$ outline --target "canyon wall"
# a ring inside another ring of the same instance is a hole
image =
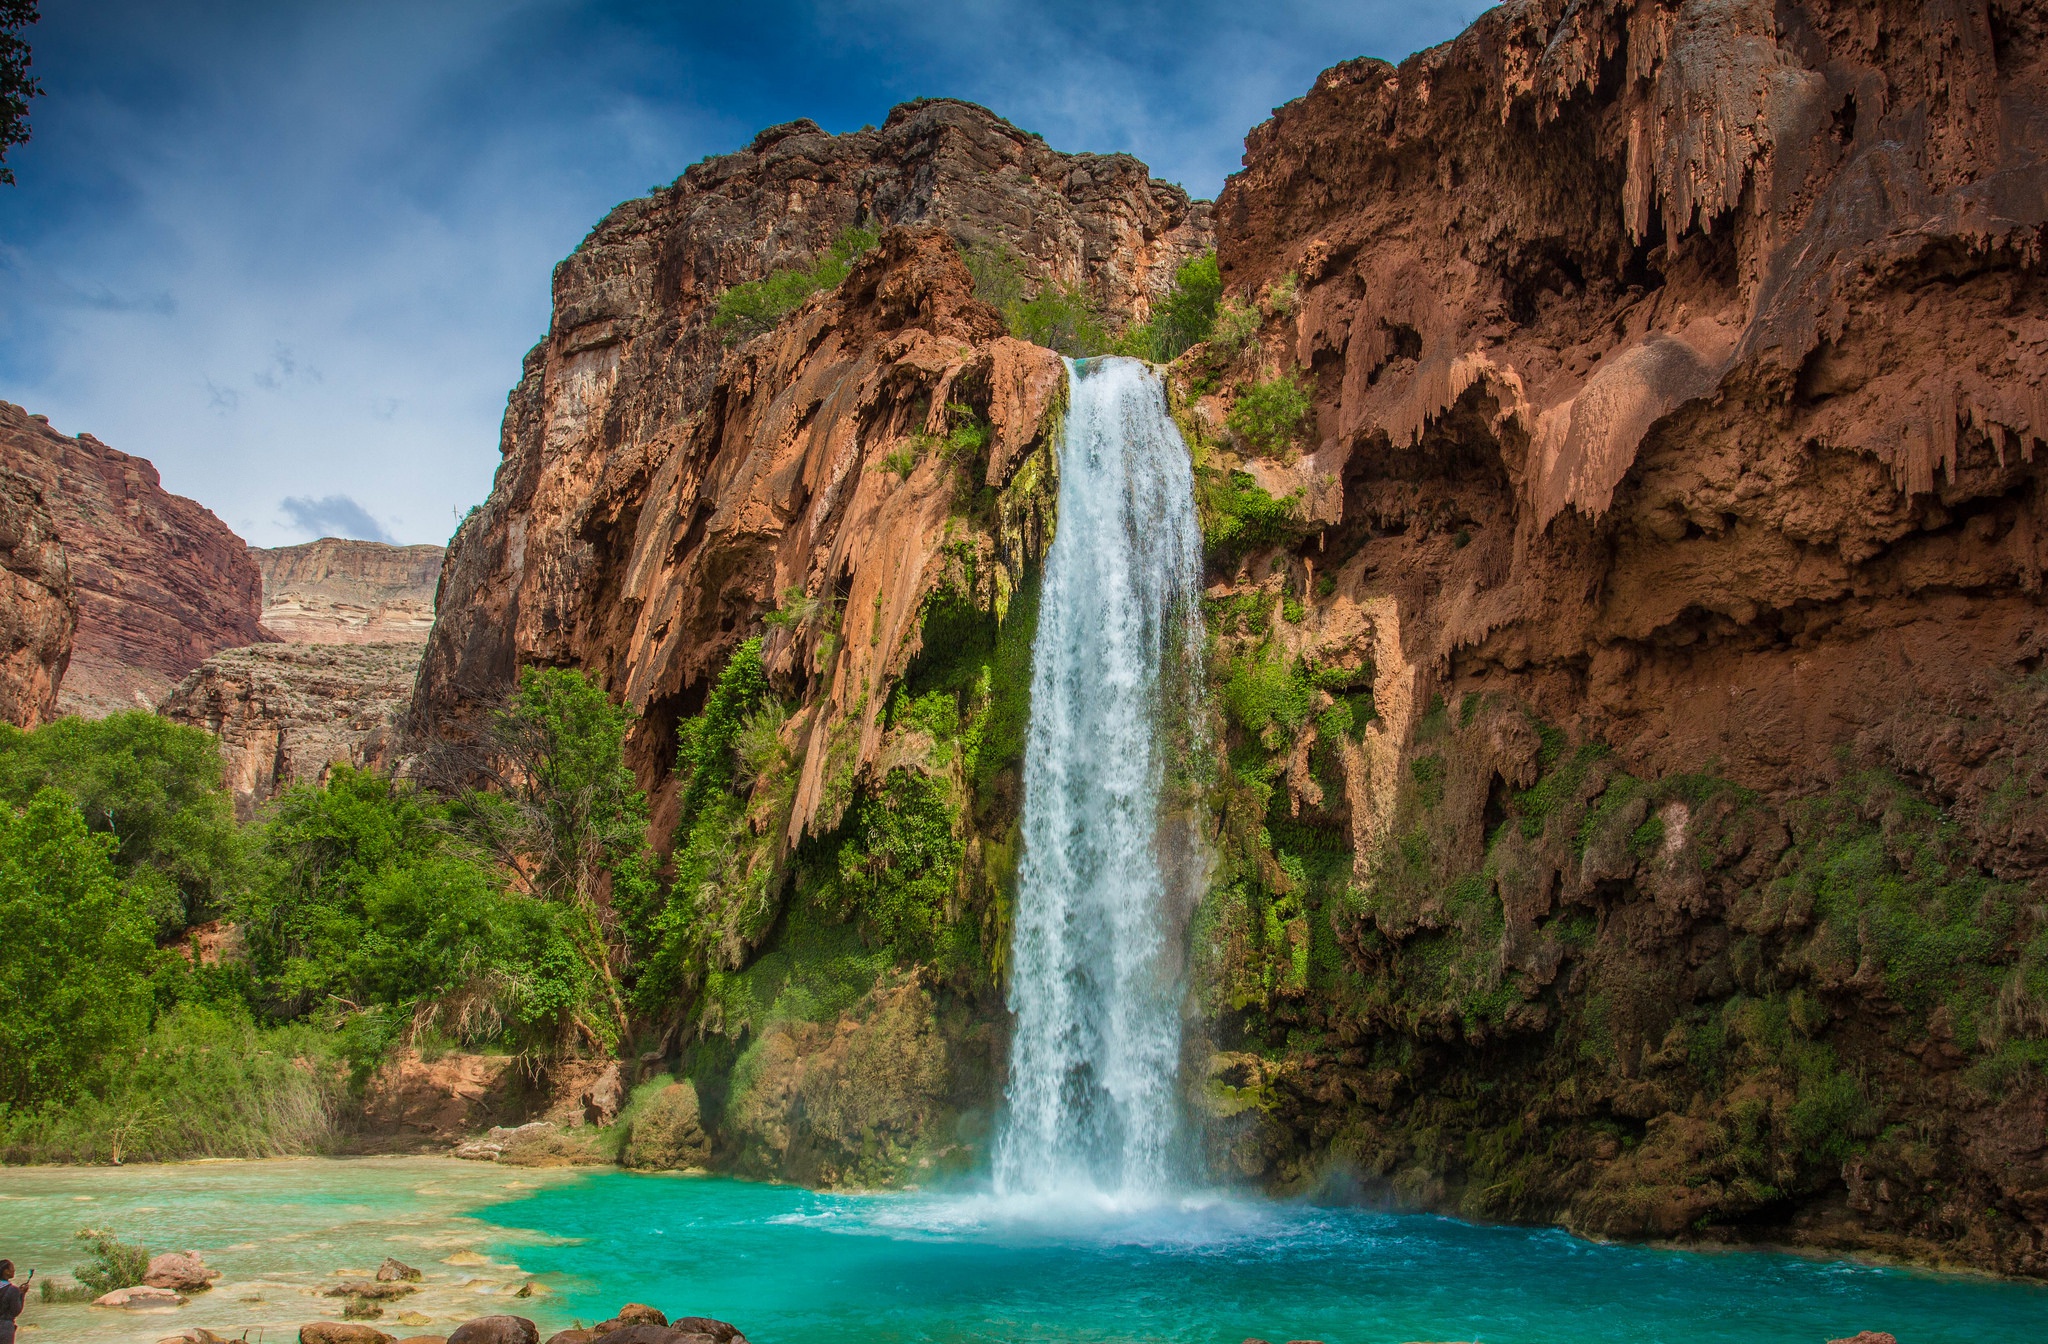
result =
[[[389,764],[397,722],[405,716],[434,609],[433,601],[444,549],[330,538],[294,546],[247,549],[263,578],[263,631],[277,642],[225,650],[208,657],[167,694],[160,711],[172,720],[204,728],[220,739],[226,778],[239,815],[247,820],[266,801],[294,783],[321,784],[335,762],[363,766]]]
[[[444,547],[429,545],[397,546],[353,539],[327,538],[280,548],[248,548],[263,581],[262,627],[282,642],[302,644],[368,644],[425,642],[434,620],[434,598],[445,555]]]
[[[732,285],[807,262],[848,226],[928,225],[964,241],[1010,247],[1031,275],[1082,288],[1114,320],[1143,316],[1183,260],[1209,246],[1206,209],[1126,155],[1063,154],[980,108],[947,99],[900,105],[880,128],[832,136],[805,120],[763,131],[745,151],[701,161],[664,191],[617,207],[555,271],[551,331],[529,354],[504,418],[502,462],[489,499],[465,521],[451,544],[436,624],[421,671],[412,727],[422,737],[458,734],[507,690],[520,664],[573,665],[593,670],[642,716],[631,747],[642,783],[664,790],[678,716],[693,708],[726,655],[763,612],[775,590],[714,573],[686,577],[685,562],[703,526],[778,529],[781,515],[728,520],[700,490],[715,464],[693,457],[704,417],[716,414],[727,353],[713,321],[713,301]]]
[[[21,728],[33,728],[57,715],[58,690],[71,656],[78,610],[65,553],[40,491],[28,479],[0,471],[0,613],[0,720]]]
[[[1211,516],[1237,542],[1211,553],[1212,666],[1229,760],[1219,798],[1220,887],[1197,918],[1198,1069],[1215,1163],[1285,1187],[1343,1178],[1399,1201],[1634,1236],[1766,1237],[2048,1274],[2048,938],[2038,886],[2048,867],[2042,695],[2048,281],[2041,271],[2048,192],[2047,16],[2038,4],[1591,3],[1502,4],[1454,41],[1401,63],[1347,62],[1257,129],[1214,214],[1226,289],[1262,306],[1264,327],[1242,351],[1195,351],[1173,374]],[[1236,431],[1230,409],[1294,369],[1312,407],[1288,443]]]
[[[210,656],[168,692],[159,710],[169,720],[205,729],[219,739],[226,783],[241,819],[249,820],[261,804],[291,784],[322,784],[336,762],[362,767],[386,764],[396,723],[409,705],[419,657],[418,643],[345,643],[272,643],[225,650]]]
[[[498,481],[453,543],[408,725],[415,751],[470,730],[527,664],[583,667],[637,714],[628,757],[653,799],[666,894],[623,891],[609,912],[653,1061],[691,1081],[719,1165],[827,1184],[919,1181],[973,1164],[997,1093],[1037,561],[1053,523],[1064,370],[976,299],[955,242],[996,236],[1124,321],[1139,318],[1214,222],[1229,319],[1164,375],[1194,462],[1205,541],[1211,721],[1177,786],[1207,839],[1210,885],[1191,918],[1184,1078],[1210,1176],[1634,1236],[1780,1240],[2048,1275],[2048,829],[2039,444],[2048,430],[2042,9],[2034,4],[1857,5],[1533,0],[1490,9],[1459,39],[1401,64],[1345,63],[1259,128],[1213,215],[1125,159],[1067,156],[963,103],[906,104],[882,128],[834,138],[795,122],[613,213],[556,272],[554,321],[509,400]],[[710,321],[721,291],[812,256],[853,222],[890,226],[842,284],[730,349]]]
[[[217,650],[260,642],[261,578],[244,545],[214,514],[188,499],[165,492],[151,463],[111,449],[88,434],[68,438],[18,407],[0,401],[0,467],[31,482],[40,492],[65,553],[78,611],[75,642],[57,695],[59,711],[96,717],[127,708],[151,709],[180,678]]]

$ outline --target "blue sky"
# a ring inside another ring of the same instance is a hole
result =
[[[45,95],[32,106],[33,141],[8,156],[20,185],[0,188],[0,397],[155,462],[169,488],[200,500],[252,543],[274,546],[329,533],[438,544],[489,488],[504,400],[524,352],[547,329],[550,269],[614,203],[671,180],[693,161],[742,146],[759,127],[808,115],[833,132],[880,122],[894,103],[923,94],[971,98],[1067,150],[1130,151],[1198,196],[1213,196],[1238,160],[1243,132],[1337,61],[1365,53],[1395,59],[1453,35],[1486,6],[1460,2],[1024,4],[1003,0],[865,0],[844,4],[634,5],[527,0],[301,3],[48,0],[30,38]]]

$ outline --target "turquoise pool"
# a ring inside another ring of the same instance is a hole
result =
[[[258,1344],[287,1342],[300,1322],[333,1314],[322,1289],[393,1254],[427,1271],[422,1291],[377,1323],[394,1334],[443,1333],[468,1316],[513,1310],[550,1329],[603,1318],[627,1300],[734,1320],[756,1344],[838,1344],[842,1342],[1177,1341],[1205,1344],[1321,1339],[1333,1344],[1476,1341],[1486,1344],[1818,1344],[1865,1329],[1892,1331],[1903,1344],[2048,1341],[2048,1288],[1766,1253],[1695,1253],[1589,1243],[1552,1230],[1474,1226],[1449,1219],[1241,1199],[1193,1199],[1132,1211],[1073,1204],[1005,1207],[985,1197],[924,1194],[841,1196],[719,1178],[508,1169],[435,1158],[198,1163],[158,1167],[8,1169],[0,1183],[0,1253],[51,1274],[79,1260],[72,1233],[91,1225],[160,1249],[197,1249],[226,1276],[185,1308],[140,1314],[31,1302],[20,1344],[147,1344],[193,1324]]]

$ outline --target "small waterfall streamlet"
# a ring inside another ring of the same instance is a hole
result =
[[[1170,845],[1161,832],[1168,740],[1193,724],[1201,641],[1201,555],[1189,457],[1153,372],[1135,359],[1069,360],[1069,412],[1061,458],[1057,525],[1046,561],[1034,647],[1031,709],[1024,770],[1023,841],[1015,909],[1010,1001],[1015,1018],[1004,1124],[993,1161],[1000,1196],[1076,1195],[1138,1202],[1171,1188],[1178,1142],[1179,948],[1171,945]]]

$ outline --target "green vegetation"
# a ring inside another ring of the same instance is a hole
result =
[[[8,955],[0,960],[0,991],[9,1005],[7,1049],[0,1051],[0,1104],[8,1113],[61,1104],[75,1096],[89,1070],[102,1058],[137,1041],[147,1028],[151,1003],[149,976],[157,963],[148,916],[134,893],[117,883],[108,838],[91,834],[74,804],[55,789],[45,789],[20,811],[0,807],[0,927],[6,930]]]
[[[1227,417],[1227,427],[1255,453],[1272,456],[1282,454],[1293,446],[1311,409],[1309,390],[1297,374],[1284,373],[1250,385],[1240,392]]]
[[[13,185],[15,178],[4,162],[7,150],[29,140],[28,110],[30,99],[41,92],[38,81],[29,74],[30,49],[21,32],[38,20],[38,0],[0,0],[0,184]]]
[[[225,914],[234,894],[249,878],[245,839],[236,826],[231,803],[221,789],[218,750],[209,736],[179,727],[147,711],[131,710],[97,721],[66,717],[31,733],[0,724],[0,804],[22,809],[44,788],[58,789],[76,805],[90,831],[113,840],[113,868],[134,905],[148,916],[155,933],[166,935]]]
[[[624,1028],[616,983],[631,961],[607,910],[644,909],[656,884],[643,835],[647,807],[620,755],[628,718],[579,672],[529,671],[495,725],[489,760],[500,788],[445,796],[338,765],[324,785],[287,789],[252,825],[236,827],[211,737],[140,713],[58,722],[31,732],[0,731],[0,916],[10,933],[0,984],[11,1005],[9,1050],[0,1053],[0,1156],[13,1161],[273,1155],[324,1149],[350,1097],[399,1042],[511,1050],[545,1058],[586,1040],[607,1047]],[[232,938],[182,945],[200,920],[227,920]]]
[[[847,277],[856,261],[879,242],[879,231],[855,226],[842,231],[809,268],[781,268],[758,280],[734,285],[719,296],[714,307],[713,325],[729,343],[771,330],[785,316],[818,291],[834,289]]]
[[[1148,321],[1115,333],[1085,289],[1044,280],[1034,284],[1021,257],[1001,240],[980,240],[964,248],[962,256],[974,280],[976,296],[1002,313],[1012,335],[1078,359],[1103,354],[1119,354],[1160,362],[1169,361],[1208,338],[1217,319],[1223,284],[1213,251],[1185,261],[1176,271],[1170,291],[1158,300]]]
[[[150,1253],[145,1247],[120,1242],[106,1232],[93,1229],[80,1229],[75,1238],[88,1243],[89,1262],[74,1270],[74,1277],[95,1295],[140,1285],[148,1271]]]
[[[1297,540],[1305,530],[1297,515],[1300,499],[1298,492],[1279,499],[1264,490],[1250,474],[1239,471],[1202,471],[1196,481],[1198,517],[1202,527],[1207,561],[1211,569],[1230,571],[1247,555]]]

